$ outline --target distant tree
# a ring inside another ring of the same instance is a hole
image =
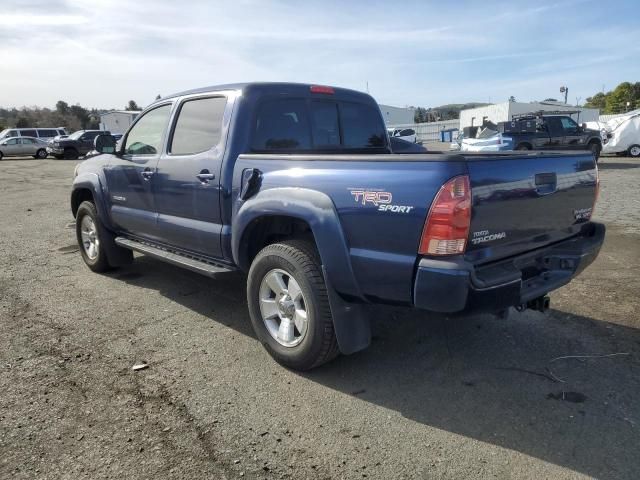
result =
[[[554,98],[547,98],[543,101],[548,102],[558,102],[558,100]]]
[[[15,126],[17,127],[15,128],[27,128],[31,126],[29,123],[30,123],[28,119],[24,117],[20,117],[17,121]]]
[[[607,99],[607,95],[599,91],[598,93],[591,97],[587,97],[586,102],[584,106],[588,108],[595,108],[600,109],[603,113],[606,108]]]
[[[125,108],[126,111],[136,111],[140,110],[139,106],[137,104],[134,100],[130,100]]]
[[[159,94],[158,94],[155,99],[156,101],[161,99],[161,95]]]
[[[513,95],[509,97],[508,100],[508,101],[512,103],[517,101],[516,100],[516,99]]]
[[[56,111],[62,115],[66,115],[69,111],[69,107],[68,103],[61,100],[59,100],[56,104]]]

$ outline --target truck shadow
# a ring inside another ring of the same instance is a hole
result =
[[[637,164],[631,163],[607,162],[598,162],[598,170],[624,170],[629,169],[640,168],[640,162],[636,163]]]
[[[374,336],[370,348],[354,355],[341,357],[326,366],[300,375],[309,380],[363,401],[396,411],[418,423],[519,452],[591,476],[603,478],[638,478],[640,474],[639,435],[640,405],[640,330],[553,310],[544,315],[536,312],[514,313],[506,321],[485,315],[449,319],[408,309],[377,306],[371,313]],[[109,275],[137,286],[156,290],[164,296],[191,310],[222,322],[240,333],[254,338],[246,308],[244,277],[238,273],[210,279],[143,257],[132,266]],[[625,353],[614,357],[552,360],[564,355]]]

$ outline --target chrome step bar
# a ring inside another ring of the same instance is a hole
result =
[[[174,265],[185,268],[210,277],[214,277],[218,274],[236,271],[233,268],[201,260],[193,257],[178,253],[147,243],[123,237],[115,237],[115,243],[121,247],[142,253]]]

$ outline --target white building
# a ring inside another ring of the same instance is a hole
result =
[[[578,111],[581,113],[570,116],[579,123],[599,120],[599,110],[572,106],[563,103],[547,102],[533,102],[529,103],[517,102],[505,102],[476,108],[464,110],[460,111],[460,128],[475,126],[482,126],[484,119],[495,123],[513,120],[512,115],[541,111]]]
[[[118,134],[123,134],[133,122],[140,113],[140,111],[114,110],[100,115],[100,130],[110,131],[111,133]]]
[[[414,122],[415,109],[408,107],[396,107],[379,104],[379,107],[383,115],[384,119],[386,125],[398,125],[413,124]]]

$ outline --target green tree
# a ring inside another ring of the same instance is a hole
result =
[[[137,104],[134,100],[130,100],[125,108],[126,111],[136,111],[141,110]]]
[[[15,128],[27,128],[31,126],[28,119],[24,117],[20,117],[17,121],[15,126],[17,127]]]
[[[601,113],[606,110],[607,98],[607,94],[601,93],[603,92],[599,92],[592,97],[588,97],[584,106],[588,108],[595,108],[600,109]]]

